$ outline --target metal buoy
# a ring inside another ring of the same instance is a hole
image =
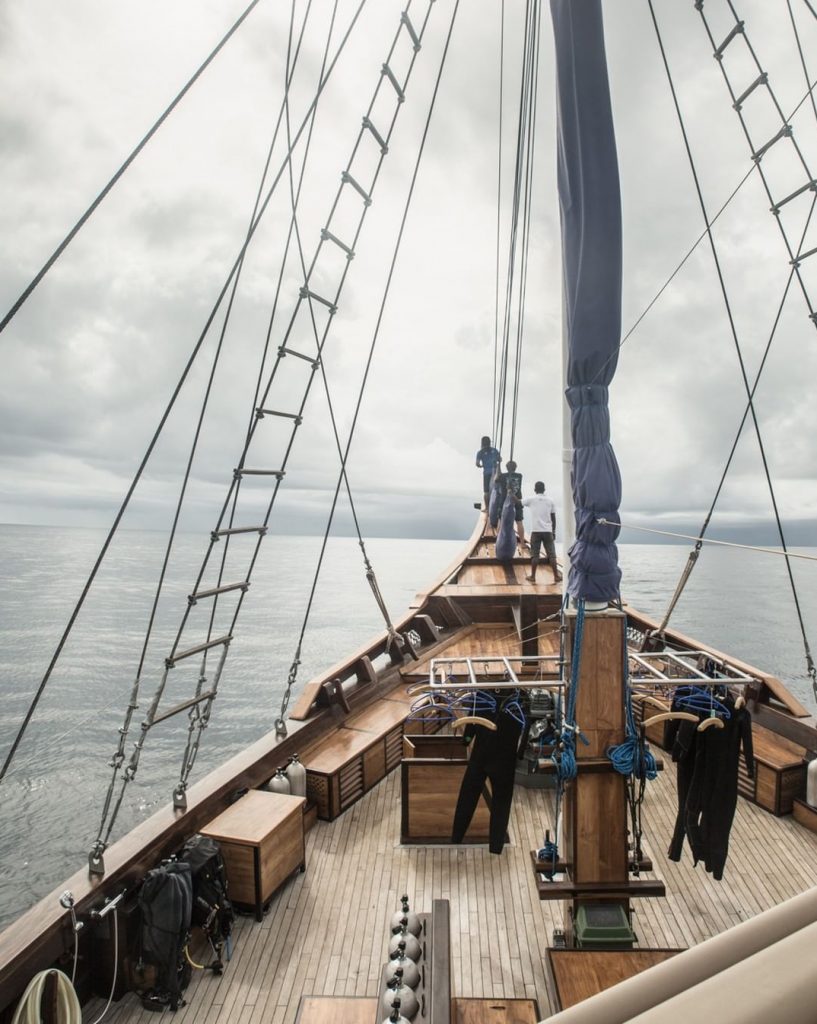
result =
[[[402,943],[404,946],[404,955],[415,962],[419,961],[422,956],[422,949],[418,940],[414,935],[407,931],[406,923],[403,923],[399,932],[393,934],[389,943],[388,952],[390,957],[396,953]]]
[[[397,968],[394,976],[388,984],[387,989],[381,1002],[386,1010],[392,1007],[396,998],[400,1000],[400,1010],[404,1017],[411,1019],[416,1015],[419,1009],[419,1003],[413,990],[404,983],[402,969]]]
[[[413,989],[417,988],[421,979],[420,971],[413,960],[405,955],[405,942],[401,941],[396,952],[392,955],[389,962],[386,966],[387,983],[391,981],[398,969],[402,971],[403,982]]]
[[[401,897],[402,908],[391,917],[390,928],[392,933],[398,932],[401,927],[404,918],[407,922],[407,930],[416,936],[419,936],[421,929],[421,924],[417,915],[409,910],[408,894]]]
[[[289,782],[292,795],[306,797],[306,770],[300,761],[299,757],[296,753],[290,759],[285,772],[287,778]]]
[[[270,792],[282,794],[290,794],[291,790],[289,780],[280,767],[266,785],[265,789]]]

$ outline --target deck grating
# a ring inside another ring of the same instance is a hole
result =
[[[451,900],[452,985],[455,997],[536,998],[545,1017],[552,1005],[543,963],[553,927],[561,925],[561,903],[541,903],[536,897],[529,855],[553,820],[553,794],[517,787],[511,822],[512,843],[501,857],[490,856],[485,847],[400,847],[400,773],[395,771],[334,823],[319,822],[307,836],[307,873],[295,876],[273,901],[261,925],[249,917],[240,917],[234,934],[234,955],[223,977],[197,974],[187,993],[187,1005],[174,1015],[174,1024],[294,1024],[301,995],[377,996],[381,967],[386,953],[388,920],[406,891],[414,908],[429,912],[434,897]],[[817,837],[797,825],[791,817],[777,818],[740,799],[724,880],[719,883],[693,865],[687,849],[679,865],[667,861],[664,852],[675,820],[674,773],[670,765],[648,789],[644,812],[645,850],[667,887],[667,898],[635,900],[635,927],[641,946],[674,947],[693,945],[817,883]],[[136,997],[128,994],[105,1018],[113,1024],[154,1024],[156,1015],[142,1009]],[[86,1012],[94,1020],[105,1004],[98,1000]]]

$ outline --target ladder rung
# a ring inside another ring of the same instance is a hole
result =
[[[381,74],[386,76],[391,83],[397,95],[399,104],[405,101],[405,95],[403,90],[389,66],[390,65],[383,63],[381,70]]]
[[[249,526],[247,527],[235,527],[227,528],[211,531],[211,539],[214,543],[218,541],[220,537],[248,533],[256,532],[263,537],[268,530],[267,526]]]
[[[372,202],[370,195],[362,188],[349,172],[345,171],[341,175],[343,183],[351,185],[358,193],[362,198],[366,207],[370,206]]]
[[[800,254],[794,259],[790,261],[790,265],[798,269],[802,261],[817,253],[817,247],[816,247],[806,252],[801,254]]]
[[[715,51],[713,56],[720,61],[725,50],[737,35],[744,33],[744,22],[739,20],[720,45]]]
[[[325,241],[328,240],[334,243],[346,253],[348,259],[350,260],[354,258],[354,251],[328,230],[325,228],[321,230],[321,239]]]
[[[386,155],[388,152],[388,146],[385,140],[376,129],[371,121],[368,117],[364,116],[362,120],[363,129],[368,129],[379,145],[381,154]]]
[[[203,652],[212,648],[230,643],[233,636],[228,634],[212,640],[203,643],[171,656],[164,661],[167,668],[173,668],[175,664],[179,661]]]
[[[744,102],[758,86],[768,84],[768,73],[762,72],[755,80],[733,104],[733,108],[740,113]]]
[[[310,299],[326,306],[332,316],[337,311],[337,307],[334,303],[312,291],[306,286],[302,286],[299,292],[301,299]]]
[[[320,366],[320,359],[313,356],[307,355],[282,346],[278,350],[278,355],[282,358],[288,355],[295,357],[310,363],[315,370]]]
[[[817,191],[817,180],[813,179],[793,192],[782,200],[771,207],[771,212],[777,215],[782,207],[808,190]]]
[[[414,51],[415,53],[419,51],[421,47],[420,40],[412,24],[407,11],[403,11],[401,14],[401,22],[407,31],[412,40]]]
[[[250,585],[249,581],[240,582],[224,585],[201,591],[188,595],[188,603],[192,606],[196,604],[198,600],[212,597],[220,594],[238,590],[246,592]]]
[[[300,426],[302,422],[302,416],[297,413],[291,413],[263,408],[256,408],[256,418],[261,419],[267,416],[271,416],[291,419],[296,426]]]
[[[780,131],[758,150],[752,154],[752,159],[757,163],[770,148],[783,138],[792,136],[792,127],[788,124],[784,124]]]
[[[238,479],[244,476],[274,476],[279,480],[283,478],[285,471],[280,469],[277,470],[246,468],[241,467],[234,469],[234,478]]]
[[[155,717],[150,725],[155,725],[179,713],[205,701],[215,697],[215,691],[209,691],[198,696],[174,706],[162,714]]]

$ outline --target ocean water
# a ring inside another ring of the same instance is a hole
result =
[[[158,533],[131,531],[118,538],[72,634],[0,792],[0,924],[8,922],[81,866],[96,836],[113,753],[138,664],[165,540]],[[300,631],[320,545],[320,538],[268,536],[232,642],[210,726],[205,733],[193,781],[273,728]],[[67,622],[103,537],[98,530],[0,526],[0,757],[4,757]],[[780,676],[809,707],[814,706],[783,559],[757,553],[706,548],[671,622],[676,628]],[[299,685],[383,628],[365,577],[360,551],[355,539],[331,539],[302,649]],[[460,541],[373,539],[366,544],[388,607],[395,619],[461,550]],[[187,718],[183,713],[151,730],[135,781],[129,786],[112,839],[170,799],[184,748]],[[183,536],[178,540],[149,646],[131,738],[135,738],[147,701],[158,683],[201,557],[201,536]],[[687,558],[687,549],[677,546],[621,545],[625,600],[646,613],[661,617]],[[807,630],[817,626],[817,563],[796,562],[794,568]],[[168,674],[167,704],[185,699],[195,682],[193,658]],[[206,601],[195,608],[181,648],[194,645],[206,623]],[[214,636],[228,631],[226,620],[216,624]],[[223,613],[231,613],[230,601],[221,602]]]

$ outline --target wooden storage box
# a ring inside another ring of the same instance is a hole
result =
[[[256,790],[251,790],[201,830],[201,833],[219,841],[229,884],[229,897],[237,906],[254,907],[257,920],[261,920],[264,906],[292,873],[305,867],[304,820],[305,798]]]
[[[771,732],[763,727],[753,724],[752,735],[755,760],[755,775],[753,779],[748,777],[742,751],[739,762],[738,790],[741,795],[778,816],[784,815],[792,812],[795,797],[802,797],[805,792],[806,773],[805,748]]]
[[[817,808],[812,807],[804,800],[796,797],[793,802],[793,814],[796,821],[803,826],[813,832],[817,834]]]

